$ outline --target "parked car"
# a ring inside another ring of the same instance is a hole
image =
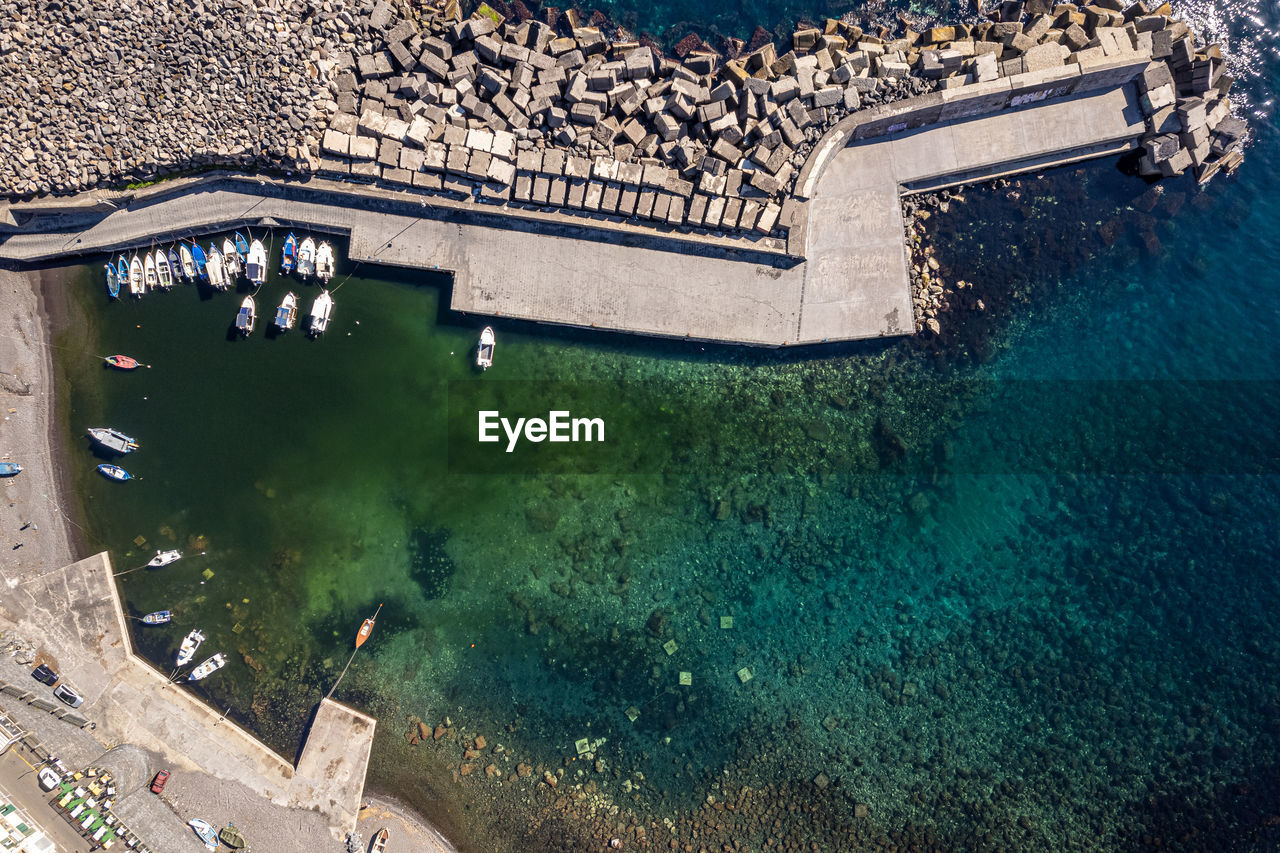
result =
[[[83,698],[65,683],[61,683],[53,691],[55,696],[68,705],[73,708],[79,708],[83,703]]]
[[[163,790],[170,776],[170,772],[166,769],[161,769],[156,775],[151,786],[152,793],[160,794]]]
[[[59,678],[58,674],[45,664],[41,664],[32,671],[32,676],[39,681],[48,685],[52,686],[56,684]]]

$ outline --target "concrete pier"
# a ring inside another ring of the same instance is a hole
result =
[[[72,724],[93,724],[93,736],[107,748],[129,743],[157,756],[173,771],[198,771],[234,782],[279,805],[318,812],[327,820],[332,837],[339,840],[355,827],[376,720],[337,703],[325,699],[307,736],[297,768],[178,684],[174,684],[134,652],[106,552],[64,567],[11,580],[4,604],[15,624],[11,634],[36,642],[38,652],[86,699],[83,706],[65,720]],[[218,638],[209,638],[209,654],[218,649]],[[19,690],[32,690],[32,684],[15,684]]]
[[[121,250],[232,227],[267,224],[350,234],[350,260],[453,273],[452,309],[460,312],[671,337],[771,346],[873,338],[912,333],[914,326],[899,194],[1117,153],[1137,145],[1144,128],[1133,87],[1120,83],[1052,99],[903,130],[859,141],[856,133],[836,127],[816,149],[798,182],[803,193],[785,245],[775,238],[708,236],[679,230],[642,227],[604,217],[443,200],[418,194],[316,179],[303,183],[231,176],[193,181],[128,198],[90,198],[80,207],[42,206],[0,244],[0,259],[32,265],[69,255]],[[1107,71],[1119,79],[1143,67],[1142,61]],[[894,110],[905,115],[913,103],[904,100]],[[927,113],[933,107],[928,95],[917,105]]]

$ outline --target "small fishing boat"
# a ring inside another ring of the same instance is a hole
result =
[[[0,477],[8,477],[18,475],[23,469],[17,462],[0,462]]]
[[[238,256],[242,262],[246,260],[250,247],[248,241],[239,231],[234,233],[234,240]]]
[[[281,271],[286,274],[291,273],[294,269],[296,258],[296,239],[294,233],[289,233],[285,240],[282,252],[282,262]]]
[[[117,266],[117,286],[122,289],[128,284],[129,278],[129,265],[127,260],[122,256],[118,259]]]
[[[179,252],[182,270],[184,278],[188,281],[194,281],[197,276],[197,270],[192,253],[186,244],[179,245]]]
[[[109,479],[122,482],[132,479],[132,475],[122,467],[110,464],[101,464],[97,466],[97,471]]]
[[[328,242],[321,242],[317,250],[315,263],[316,267],[316,275],[322,283],[327,283],[332,277],[335,271],[333,251]]]
[[[225,656],[221,653],[217,653],[194,669],[188,679],[194,681],[201,680],[224,666],[227,662]]]
[[[496,344],[496,337],[492,327],[485,327],[480,336],[477,351],[476,363],[482,370],[486,370],[492,366],[494,351]]]
[[[144,269],[142,263],[136,255],[130,260],[129,271],[129,282],[131,296],[140,297],[145,292],[144,275]]]
[[[135,370],[140,364],[134,359],[126,355],[117,354],[110,356],[104,358],[105,363],[112,367],[122,370]]]
[[[206,255],[206,271],[210,286],[224,291],[228,286],[225,275],[225,269],[221,254],[212,243]]]
[[[148,562],[147,566],[153,568],[163,567],[171,564],[181,559],[182,554],[179,550],[158,551],[155,556]]]
[[[334,301],[328,290],[323,290],[313,302],[309,318],[308,334],[314,338],[326,331],[331,318]]]
[[[118,282],[115,266],[111,263],[105,264],[107,287],[109,294],[113,299],[117,298],[119,294],[119,280]]]
[[[311,238],[307,236],[302,242],[298,250],[296,266],[297,273],[301,278],[306,279],[315,274],[315,241]]]
[[[210,823],[202,819],[197,818],[189,821],[189,825],[205,845],[211,850],[216,850],[218,846],[218,839],[216,830]]]
[[[274,325],[281,331],[286,331],[292,328],[296,322],[297,310],[297,298],[294,293],[288,292],[277,310],[274,321]]]
[[[154,625],[167,623],[171,621],[171,611],[167,610],[163,610],[150,613],[142,617],[141,621],[146,624],[150,624]]]
[[[385,853],[386,848],[389,838],[389,830],[386,828],[382,828],[372,838],[370,849],[370,853]]]
[[[197,276],[202,280],[208,280],[207,273],[207,260],[204,252],[198,244],[193,242],[191,245],[191,253],[194,260]]]
[[[176,658],[176,664],[180,667],[187,665],[193,658],[201,643],[206,639],[204,634],[198,629],[194,629],[183,639],[180,649]]]
[[[104,448],[122,454],[126,454],[138,449],[139,445],[135,440],[112,428],[90,428],[87,432],[92,439]]]
[[[153,291],[157,289],[157,274],[154,257],[149,253],[145,253],[143,262],[145,290],[149,291]]]
[[[252,295],[246,295],[238,312],[235,323],[237,331],[243,336],[247,336],[252,333],[256,317],[256,306]]]
[[[228,283],[232,284],[238,279],[241,269],[241,262],[233,244],[230,239],[224,239],[222,246],[222,255]]]
[[[246,263],[246,275],[251,285],[260,286],[265,282],[267,273],[267,257],[265,249],[260,241],[254,240],[250,246]]]
[[[374,616],[366,619],[359,630],[355,642],[355,647],[358,649],[367,641],[376,623],[376,619],[383,605],[380,603],[376,611]]]
[[[158,285],[163,289],[167,290],[171,289],[173,282],[173,271],[166,256],[163,251],[157,249],[154,253],[157,281]]]
[[[174,283],[185,277],[183,268],[178,253],[171,247],[167,253],[167,260],[171,270]]]
[[[220,830],[219,837],[222,843],[233,850],[239,850],[243,849],[247,852],[249,848],[243,835],[232,823]]]

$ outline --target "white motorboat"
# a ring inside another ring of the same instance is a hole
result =
[[[327,330],[331,317],[334,301],[328,290],[323,290],[313,301],[309,319],[308,334],[312,337],[318,336]]]
[[[156,264],[153,254],[144,254],[143,268],[144,266],[144,279],[147,291],[153,291],[157,289],[157,277]]]
[[[482,370],[486,370],[493,365],[493,356],[496,343],[496,337],[492,327],[485,327],[480,336],[477,350],[476,363]]]
[[[210,286],[223,291],[228,287],[222,255],[212,243],[206,255],[206,272]]]
[[[306,236],[298,249],[296,261],[296,272],[304,280],[314,275],[316,270],[315,243],[312,238]]]
[[[241,270],[241,264],[234,245],[230,239],[224,239],[221,251],[227,280],[229,284],[234,283],[239,277]]]
[[[281,304],[278,308],[274,320],[274,325],[281,331],[286,331],[290,329],[295,325],[297,314],[297,296],[293,293],[289,291],[284,298]]]
[[[226,665],[226,657],[221,653],[217,653],[194,669],[188,679],[194,681],[201,680]]]
[[[156,268],[157,282],[160,288],[167,290],[171,289],[173,282],[173,272],[169,262],[163,250],[157,249],[154,253],[155,264]]]
[[[204,634],[198,629],[192,631],[184,638],[176,659],[177,666],[181,667],[190,663],[199,647],[202,642],[206,639]]]
[[[267,253],[260,240],[253,240],[249,249],[246,266],[246,275],[251,285],[260,286],[265,282],[267,273]]]
[[[236,329],[241,335],[246,336],[252,333],[256,316],[256,305],[252,295],[246,295],[236,318]]]
[[[183,279],[189,282],[195,280],[197,272],[193,257],[190,250],[186,244],[179,244],[179,254]]]
[[[143,274],[143,264],[135,254],[131,260],[129,266],[129,284],[131,296],[139,297],[144,294],[145,288]]]
[[[316,276],[322,283],[327,284],[334,274],[335,268],[333,251],[330,245],[326,242],[321,242],[317,250],[315,263],[316,269]]]
[[[166,566],[180,559],[182,555],[180,551],[176,550],[169,550],[167,551],[157,551],[156,556],[147,563],[148,567],[161,567]]]

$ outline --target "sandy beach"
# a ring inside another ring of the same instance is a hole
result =
[[[0,269],[0,312],[5,322],[0,337],[0,406],[3,410],[0,426],[0,460],[18,462],[24,469],[21,474],[2,480],[4,502],[0,509],[0,551],[7,566],[6,577],[25,576],[63,566],[82,555],[73,554],[71,527],[60,499],[60,475],[53,436],[55,392],[47,318],[39,291],[40,272],[18,273]]]

